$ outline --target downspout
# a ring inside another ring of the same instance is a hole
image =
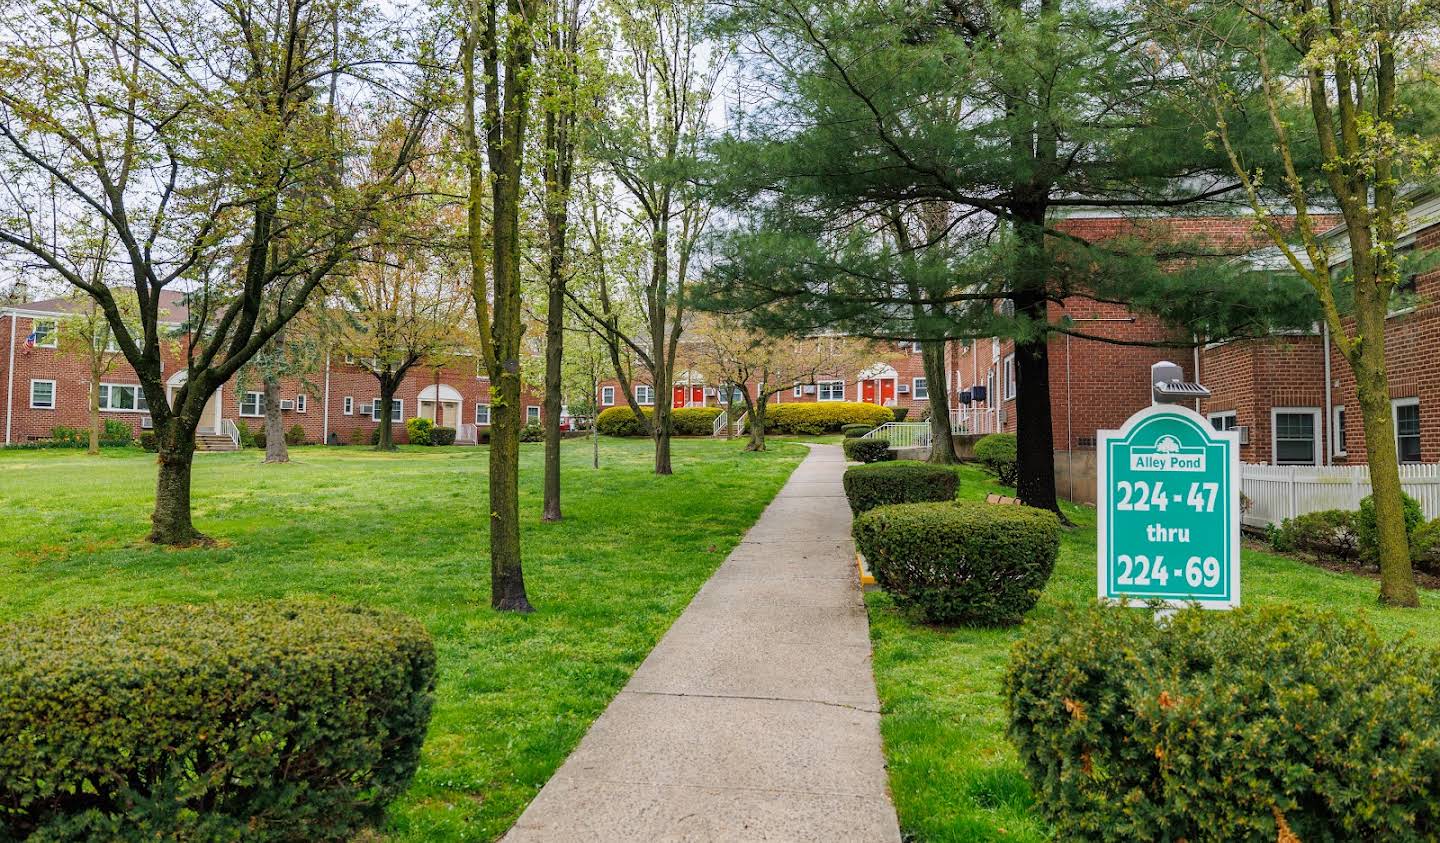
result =
[[[1322,322],[1324,390],[1325,419],[1322,428],[1327,434],[1324,438],[1325,465],[1333,465],[1334,421],[1330,345],[1330,334],[1327,322]]]
[[[5,437],[5,445],[11,444],[12,438],[14,364],[15,350],[16,327],[17,317],[13,310],[7,314],[11,323],[9,343],[7,383]]]
[[[328,445],[329,429],[330,395],[331,352],[327,349],[325,360],[325,375],[322,402],[322,444]]]
[[[1203,383],[1200,374],[1200,365],[1201,359],[1197,336],[1192,335],[1192,342],[1196,344],[1192,346],[1194,382],[1198,383]],[[1194,410],[1198,415],[1201,410],[1201,399],[1197,397],[1194,403]]]
[[[1071,501],[1075,501],[1075,477],[1073,464],[1074,454],[1074,446],[1072,422],[1071,360],[1071,336],[1067,333],[1065,337],[1065,376],[1066,410],[1067,460],[1067,471],[1070,487],[1068,496]]]

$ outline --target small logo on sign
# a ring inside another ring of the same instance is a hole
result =
[[[1137,471],[1177,472],[1204,472],[1206,469],[1205,448],[1184,448],[1174,436],[1166,435],[1158,439],[1152,448],[1136,447],[1132,449],[1130,456],[1130,469]]]

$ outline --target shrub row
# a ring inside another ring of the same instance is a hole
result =
[[[767,408],[766,425],[768,433],[799,435],[815,435],[840,432],[843,426],[850,424],[862,424],[875,427],[895,420],[895,412],[890,408],[859,402],[815,402],[809,403],[782,404]]]
[[[346,840],[381,816],[384,806],[406,788],[415,772],[433,701],[435,656],[430,637],[418,623],[400,614],[329,604],[275,602],[200,606],[175,605],[97,610],[17,621],[0,626],[0,839],[209,840]]]
[[[845,438],[857,438],[861,437],[875,429],[874,426],[865,424],[846,424],[841,427],[841,432]]]
[[[996,433],[981,437],[974,445],[974,456],[984,469],[996,477],[1000,484],[1013,487],[1017,484],[1017,442],[1015,434],[1003,433]]]
[[[1378,537],[1372,497],[1367,495],[1362,501],[1358,510],[1323,510],[1285,519],[1277,526],[1273,525],[1267,530],[1267,539],[1277,552],[1308,554],[1316,559],[1340,562],[1360,562],[1373,567],[1378,565]],[[1440,518],[1426,523],[1420,503],[1407,494],[1402,494],[1403,515],[1413,566],[1429,572],[1440,573]]]
[[[1059,521],[1053,513],[1024,506],[1005,506],[974,502],[947,502],[879,506],[855,518],[853,535],[880,587],[892,595],[899,606],[916,611],[929,623],[991,626],[1018,623],[1035,603],[1052,573],[1059,548]]]
[[[888,440],[875,438],[870,439],[856,438],[845,438],[842,444],[842,449],[847,460],[865,463],[874,463],[893,459],[893,452],[889,450],[890,444]]]
[[[852,512],[857,515],[883,505],[905,503],[954,501],[959,478],[953,468],[912,460],[904,460],[851,467],[843,475],[843,484]]]
[[[1070,838],[1092,840],[1434,840],[1440,830],[1440,655],[1409,640],[1385,641],[1364,621],[1278,605],[1224,612],[1185,610],[1158,626],[1148,612],[1095,607],[1067,612],[1031,628],[1013,650],[1005,683],[1010,736],[1027,771],[1041,813]]]
[[[717,407],[687,407],[671,410],[673,434],[683,436],[711,436],[715,419],[721,414],[722,409]],[[615,406],[602,411],[597,418],[596,427],[599,434],[613,436],[645,436],[645,432],[629,406]],[[653,418],[653,409],[642,408],[643,416],[648,419]]]

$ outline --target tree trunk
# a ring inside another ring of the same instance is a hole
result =
[[[155,433],[158,451],[158,473],[155,504],[152,516],[152,529],[148,539],[153,543],[181,547],[209,543],[210,539],[194,529],[191,518],[191,471],[195,445],[195,425],[172,418],[157,425]]]
[[[498,610],[527,612],[534,611],[526,592],[520,554],[518,487],[519,442],[522,422],[519,398],[518,365],[515,372],[508,372],[499,384],[500,400],[493,405],[489,462],[490,474],[491,606]]]
[[[653,436],[655,444],[655,459],[654,470],[657,475],[673,475],[671,459],[671,437],[673,425],[671,414],[673,399],[672,386],[668,378],[662,377],[661,373],[656,373],[655,400],[653,415]]]
[[[375,447],[377,451],[395,451],[392,410],[394,393],[397,385],[394,379],[387,377],[379,377],[380,394],[380,404],[379,413],[380,417],[379,436]],[[493,437],[493,423],[492,425],[492,439]]]
[[[930,418],[929,422],[932,444],[928,461],[937,464],[956,464],[960,462],[955,449],[949,411],[948,386],[948,375],[945,365],[945,341],[921,341],[922,361],[926,377]]]
[[[746,451],[763,451],[767,450],[765,439],[768,403],[768,396],[761,394],[755,399],[753,410],[750,414],[749,424],[750,430],[750,440],[746,447]]]
[[[92,373],[90,388],[89,407],[90,426],[88,448],[88,454],[93,455],[98,455],[100,451],[101,418],[99,404],[100,374]]]
[[[543,422],[544,434],[544,464],[542,521],[554,522],[562,520],[560,475],[561,431],[560,427],[565,294],[562,267],[556,265],[557,258],[552,256],[551,276],[549,285],[546,330],[546,362]]]
[[[1383,343],[1385,312],[1388,306],[1388,290],[1381,291],[1382,298],[1376,302],[1374,292],[1361,291],[1362,282],[1357,284],[1356,323],[1358,340],[1351,365],[1356,379],[1357,397],[1360,403],[1377,529],[1381,585],[1380,602],[1387,605],[1409,607],[1419,606],[1403,513],[1402,492]]]
[[[279,381],[272,375],[266,375],[263,380],[265,408],[264,426],[266,433],[266,441],[264,463],[286,463],[289,459],[282,414]]]

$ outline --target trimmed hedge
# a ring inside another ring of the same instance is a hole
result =
[[[864,424],[847,424],[842,426],[841,432],[845,438],[858,438],[875,429],[873,426]]]
[[[409,444],[421,446],[432,446],[432,433],[435,427],[434,420],[423,417],[409,418],[405,423],[405,428]]]
[[[724,410],[717,407],[686,407],[671,410],[672,434],[682,436],[708,436],[712,434],[714,421]],[[637,437],[646,435],[629,406],[615,406],[602,411],[596,421],[596,430],[603,435],[626,437]],[[653,417],[653,409],[642,408],[643,415],[648,419]]]
[[[974,448],[974,457],[988,472],[995,476],[1000,484],[1013,487],[1017,481],[1017,440],[1015,434],[1005,433],[994,433],[982,437],[976,441]]]
[[[800,435],[814,435],[839,432],[845,424],[864,424],[875,427],[894,420],[894,412],[889,408],[861,402],[813,402],[807,403],[781,404],[766,408],[766,427],[768,433]]]
[[[537,421],[532,421],[526,423],[521,429],[519,435],[519,441],[523,443],[535,443],[544,441],[544,430],[542,424]]]
[[[889,448],[890,444],[888,440],[882,439],[847,438],[842,443],[843,452],[847,460],[865,463],[874,463],[891,460],[895,457]]]
[[[918,611],[929,623],[992,626],[1017,624],[1035,604],[1053,571],[1059,548],[1059,522],[1054,513],[1029,507],[967,502],[915,503],[880,506],[856,517],[853,527],[854,537],[880,587],[890,593],[900,607]]]
[[[1374,509],[1373,496],[1366,496],[1361,500],[1355,520],[1355,527],[1361,560],[1369,565],[1379,566],[1379,546],[1378,531]],[[1412,539],[1416,530],[1425,520],[1421,504],[1414,498],[1402,492],[1402,502],[1403,518],[1407,539]]]
[[[1278,527],[1272,526],[1267,531],[1267,537],[1273,549],[1279,552],[1306,552],[1319,559],[1328,559],[1347,562],[1356,560],[1359,554],[1358,540],[1355,528],[1356,512],[1336,509],[1307,513],[1291,518],[1284,519]]]
[[[435,656],[430,637],[418,622],[397,613],[331,604],[274,602],[196,606],[172,605],[96,610],[20,620],[0,625],[0,839],[207,840],[346,840],[382,816],[385,805],[406,789],[416,769],[433,702]]]
[[[455,428],[442,426],[433,427],[430,435],[432,444],[438,446],[444,446],[453,445],[455,441],[457,432]]]
[[[1247,607],[1231,612],[1182,611],[1160,626],[1149,612],[1094,606],[1034,624],[1013,650],[1005,683],[1010,737],[1025,766],[1040,812],[1069,838],[1106,841],[1159,840],[1435,840],[1440,833],[1440,652],[1405,639],[1385,641],[1364,620],[1286,606]]]
[[[849,468],[843,476],[844,489],[853,513],[860,514],[881,505],[905,503],[954,501],[958,485],[958,477],[953,468],[912,460],[877,463]]]
[[[1410,539],[1412,563],[1414,567],[1427,573],[1440,575],[1440,518],[1425,522],[1416,529]]]

